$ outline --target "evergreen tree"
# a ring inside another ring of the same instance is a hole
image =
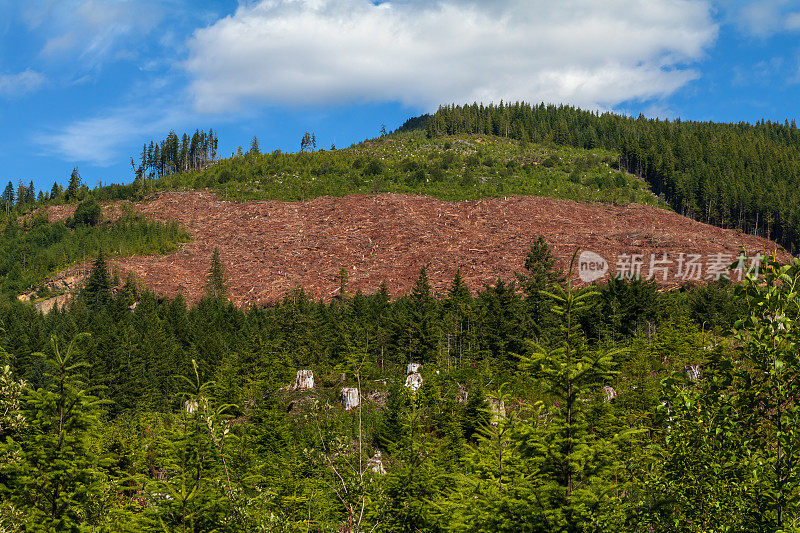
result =
[[[92,267],[81,295],[89,308],[94,310],[98,310],[105,306],[111,298],[111,285],[108,271],[104,255],[101,251],[93,263]]]
[[[53,355],[33,354],[47,360],[47,388],[27,389],[23,401],[23,410],[27,427],[17,440],[10,440],[0,443],[0,454],[14,457],[13,461],[0,466],[0,476],[6,480],[4,497],[9,498],[27,515],[26,525],[33,531],[79,531],[89,527],[86,521],[87,508],[100,496],[96,482],[102,477],[102,463],[89,444],[88,436],[95,431],[98,423],[97,410],[101,403],[78,377],[78,372],[83,365],[76,361],[79,345],[87,335],[79,335],[72,340],[64,352],[56,337],[52,337],[49,347]]]
[[[79,191],[82,185],[82,180],[77,167],[74,167],[69,179],[68,185],[65,192],[65,199],[68,201],[75,201],[78,197]]]
[[[248,154],[253,155],[259,155],[260,153],[259,145],[258,140],[256,136],[253,136]]]
[[[608,439],[589,423],[586,400],[596,396],[600,387],[611,382],[615,351],[588,348],[574,319],[576,314],[595,304],[596,293],[591,291],[579,294],[571,287],[571,275],[577,249],[571,261],[566,286],[556,285],[556,292],[548,294],[555,302],[554,310],[564,321],[561,338],[554,349],[533,346],[532,354],[524,359],[521,366],[535,378],[537,387],[547,394],[546,408],[551,412],[549,422],[543,425],[529,423],[522,431],[526,436],[519,440],[522,456],[532,461],[542,463],[530,490],[530,501],[535,502],[534,511],[547,525],[547,530],[581,531],[584,524],[604,522],[612,524],[622,502],[611,497],[619,493],[618,474],[623,468],[620,438]]]
[[[5,212],[8,217],[11,213],[15,204],[15,194],[13,185],[11,181],[9,181],[8,184],[4,190],[2,197]]]
[[[224,268],[221,261],[219,249],[215,248],[211,257],[211,262],[206,281],[206,295],[213,299],[224,299],[227,295],[228,291],[227,284],[227,279]]]

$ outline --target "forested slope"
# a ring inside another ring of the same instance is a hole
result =
[[[738,228],[774,239],[792,251],[800,247],[800,131],[794,122],[724,123],[661,120],[586,111],[569,106],[531,105],[524,103],[504,104],[495,105],[461,105],[444,106],[427,119],[410,121],[402,131],[424,127],[428,137],[464,134],[490,134],[521,141],[610,151],[617,156],[622,168],[642,178],[679,213],[720,226]]]

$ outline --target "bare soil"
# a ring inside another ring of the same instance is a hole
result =
[[[673,261],[665,281],[660,271],[655,278],[663,288],[683,283],[677,265],[680,254],[699,254],[705,263],[718,253],[735,259],[743,247],[751,254],[778,251],[782,260],[791,257],[769,240],[697,222],[665,210],[635,204],[624,206],[584,203],[529,196],[483,199],[478,201],[448,202],[427,197],[393,194],[323,197],[304,202],[271,201],[238,203],[223,201],[211,192],[165,192],[133,207],[153,220],[178,221],[194,238],[172,255],[120,258],[113,261],[123,275],[131,271],[154,292],[171,297],[181,292],[189,302],[201,298],[212,252],[218,246],[227,273],[231,298],[237,305],[266,304],[280,299],[299,286],[312,298],[328,300],[338,295],[338,273],[343,266],[349,273],[348,291],[375,292],[384,281],[393,296],[410,292],[422,266],[427,266],[431,284],[438,293],[444,293],[459,268],[467,286],[474,292],[499,279],[509,280],[523,270],[524,256],[537,236],[543,235],[553,250],[559,266],[565,270],[575,249],[595,251],[609,262],[611,276],[623,254],[641,254],[644,263],[642,274],[647,277],[652,253]],[[71,216],[71,206],[57,206],[49,209],[51,220]],[[121,211],[119,203],[105,206],[107,216],[116,217]],[[572,277],[580,284],[577,270]]]

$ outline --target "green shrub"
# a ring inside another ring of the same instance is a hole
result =
[[[73,221],[75,226],[81,225],[88,226],[96,226],[102,219],[102,210],[100,205],[95,200],[90,198],[79,203],[73,216]]]

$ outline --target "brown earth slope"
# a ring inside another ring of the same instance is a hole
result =
[[[608,261],[612,275],[625,254],[641,254],[643,276],[647,278],[652,255],[670,261],[666,281],[662,269],[654,276],[662,286],[673,286],[685,280],[679,271],[680,254],[698,254],[701,272],[694,271],[701,279],[713,274],[710,263],[734,260],[743,245],[750,253],[774,251],[775,244],[765,239],[703,224],[664,210],[639,205],[619,206],[580,203],[539,197],[495,198],[464,202],[446,202],[427,197],[390,194],[336,198],[326,197],[295,203],[273,201],[238,203],[223,201],[209,192],[168,192],[135,206],[143,214],[162,221],[177,220],[194,238],[174,255],[124,258],[114,261],[122,273],[132,272],[157,293],[172,296],[180,292],[191,302],[200,298],[213,249],[218,246],[228,275],[232,300],[241,305],[273,302],[300,285],[313,298],[329,299],[338,293],[337,274],[343,266],[349,273],[349,291],[374,292],[384,280],[393,296],[409,292],[421,268],[427,264],[432,286],[442,293],[459,268],[470,289],[477,290],[499,278],[512,279],[515,271],[522,271],[526,251],[541,233],[550,243],[561,267],[565,269],[575,247],[596,252]],[[68,217],[70,208],[51,208],[51,218]],[[112,216],[119,209],[107,205],[106,212]]]

